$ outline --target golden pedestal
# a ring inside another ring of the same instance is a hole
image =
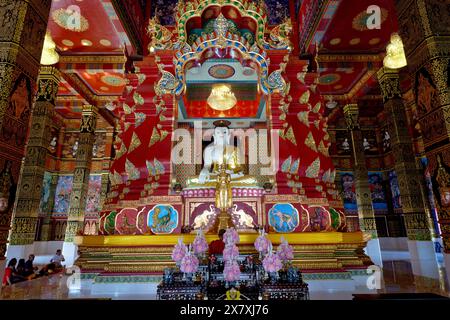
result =
[[[234,227],[230,214],[225,210],[224,211],[223,209],[217,217],[216,222],[216,226],[212,229],[216,231],[216,234],[218,234],[219,230],[223,229],[225,230],[228,228]]]
[[[171,257],[174,245],[178,242],[178,238],[182,236],[185,244],[193,243],[196,234],[175,234],[171,235],[124,235],[102,236],[90,236],[76,237],[75,241],[82,253],[76,264],[85,272],[90,273],[156,274],[162,275],[164,268],[176,266]],[[365,255],[364,250],[366,243],[362,232],[343,233],[339,232],[304,232],[306,233],[268,234],[268,237],[276,247],[283,237],[293,246],[294,252],[293,264],[305,272],[320,273],[344,273],[348,270],[358,269],[363,270],[372,263],[369,257]],[[253,233],[240,234],[239,250],[241,254],[257,254],[254,243],[259,234]],[[217,234],[204,235],[208,243],[217,239]],[[223,224],[227,221],[224,216]]]

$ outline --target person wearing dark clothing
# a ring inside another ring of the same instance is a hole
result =
[[[23,277],[25,277],[25,259],[19,259],[19,262],[18,262],[16,270],[17,274]]]
[[[35,277],[35,272],[36,272],[38,268],[33,265],[34,260],[35,256],[32,254],[30,254],[28,259],[25,263],[25,276],[31,279]]]
[[[56,267],[55,263],[50,263],[42,268],[39,272],[39,276],[47,276],[55,272]]]

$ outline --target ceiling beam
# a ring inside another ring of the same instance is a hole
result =
[[[78,92],[87,103],[97,107],[99,111],[99,113],[110,125],[115,126],[115,122],[116,116],[104,107],[105,105],[111,102],[119,100],[119,96],[100,96],[93,93],[89,87],[79,78],[77,74],[68,72],[61,72],[62,76],[67,83],[72,86],[75,91]]]
[[[146,24],[144,8],[140,7],[138,1],[116,0],[110,0],[132,44],[136,51],[137,55],[144,55],[144,40],[145,34],[142,32],[145,28],[145,24]],[[136,7],[134,6],[139,6],[140,12],[136,12]],[[139,16],[134,16],[137,14]]]

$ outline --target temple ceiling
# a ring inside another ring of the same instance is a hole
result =
[[[161,24],[172,30],[175,25],[174,14],[177,8],[178,0],[131,1],[127,0],[54,0],[50,16],[48,30],[56,44],[62,58],[61,69],[69,75],[61,84],[59,92],[64,104],[60,103],[61,113],[68,117],[77,117],[82,104],[88,101],[101,102],[120,95],[125,85],[123,78],[124,60],[124,51],[128,55],[143,55],[148,41],[144,29],[150,17],[157,16]],[[381,65],[387,43],[392,32],[397,31],[397,20],[393,0],[362,0],[356,1],[334,0],[297,0],[293,2],[286,0],[253,0],[259,5],[264,4],[267,9],[269,27],[282,23],[286,18],[290,18],[294,26],[293,34],[299,54],[318,54],[320,78],[319,88],[324,95],[329,96],[343,104],[347,101],[369,95],[373,101],[379,94],[375,72]],[[368,30],[366,23],[368,17],[367,8],[374,4],[381,8],[381,29]],[[70,14],[72,6],[79,9],[80,22],[76,27]],[[237,27],[245,29],[245,24]]]

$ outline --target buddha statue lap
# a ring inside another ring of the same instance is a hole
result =
[[[213,134],[214,140],[212,143],[205,148],[203,156],[204,161],[204,165],[198,177],[189,178],[186,183],[188,188],[211,188],[216,187],[217,180],[220,170],[220,166],[225,165],[226,173],[230,174],[232,187],[257,187],[257,180],[253,177],[244,174],[239,155],[239,150],[231,144],[231,133],[225,121],[215,122],[216,127]]]

